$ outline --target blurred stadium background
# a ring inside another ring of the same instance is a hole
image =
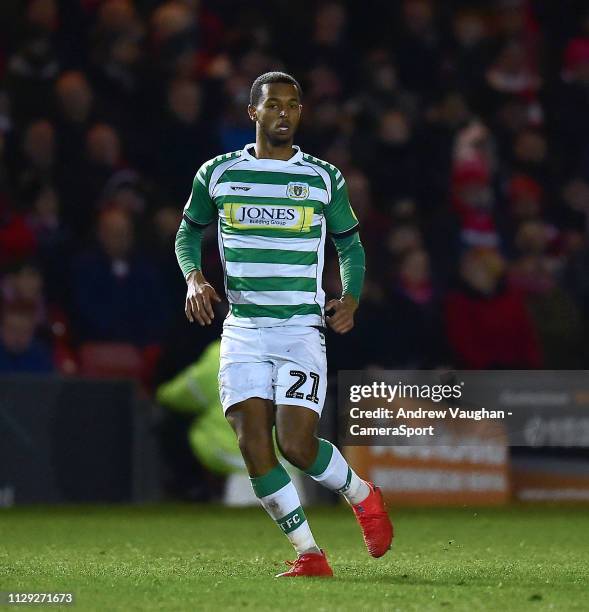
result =
[[[367,253],[367,280],[355,331],[344,337],[329,337],[328,354],[333,385],[338,370],[372,367],[403,369],[585,369],[588,363],[589,283],[589,10],[586,2],[571,0],[413,0],[352,2],[191,0],[1,0],[0,13],[0,504],[184,500],[207,501],[224,499],[226,475],[238,468],[215,398],[215,372],[211,365],[223,311],[209,329],[187,324],[183,311],[185,284],[174,257],[174,238],[195,170],[206,158],[241,148],[255,138],[246,110],[251,81],[266,70],[284,69],[300,79],[304,90],[304,118],[297,144],[336,165],[345,173]],[[524,452],[520,470],[506,448],[492,466],[470,456],[398,455],[392,450],[362,459],[365,469],[410,467],[413,474],[426,470],[423,490],[404,477],[406,488],[391,488],[390,499],[412,503],[505,503],[516,498],[589,499],[588,450],[539,450]],[[204,269],[216,287],[222,286],[214,227],[204,244]],[[339,295],[338,264],[331,248],[324,279],[329,296]],[[488,491],[447,474],[495,474]],[[321,426],[333,439],[335,424],[333,395]]]

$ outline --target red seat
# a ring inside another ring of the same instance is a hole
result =
[[[82,345],[79,352],[80,360],[80,375],[95,378],[121,378],[141,380],[144,369],[144,361],[141,351],[131,344],[123,343],[99,342],[90,342]]]

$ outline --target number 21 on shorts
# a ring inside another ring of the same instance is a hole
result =
[[[299,391],[300,388],[304,386],[308,378],[306,373],[298,370],[290,370],[290,375],[297,379],[291,387],[287,390],[286,395],[287,398],[298,399],[305,399],[314,403],[318,404],[319,400],[317,395],[320,382],[320,375],[314,372],[309,372],[309,376],[312,380],[312,385],[310,393],[305,396],[303,392]]]

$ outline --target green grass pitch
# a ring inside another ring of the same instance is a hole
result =
[[[392,512],[397,530],[393,549],[381,560],[370,559],[350,510],[346,508],[309,508],[307,514],[318,543],[326,549],[337,578],[277,580],[272,576],[284,568],[283,560],[293,558],[292,548],[261,508],[229,509],[213,506],[176,505],[147,507],[20,508],[0,510],[0,591],[75,592],[75,606],[65,608],[52,605],[51,609],[112,611],[116,610],[307,610],[467,611],[478,610],[589,610],[589,512],[586,507],[519,507],[504,509],[404,509]]]

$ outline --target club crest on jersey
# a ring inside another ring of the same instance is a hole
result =
[[[305,183],[294,182],[290,182],[287,186],[287,195],[290,199],[299,200],[306,200],[309,196],[309,186]]]

